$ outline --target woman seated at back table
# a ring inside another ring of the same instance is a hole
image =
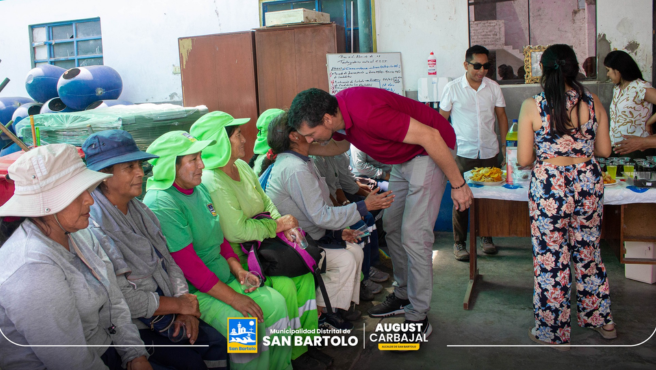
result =
[[[363,201],[340,207],[332,206],[329,190],[325,182],[319,175],[312,161],[308,156],[310,145],[304,137],[287,125],[287,113],[277,117],[271,122],[268,133],[268,142],[273,154],[277,155],[267,183],[266,192],[280,212],[296,217],[300,225],[313,239],[317,240],[326,252],[326,272],[323,277],[332,307],[345,311],[327,312],[320,317],[328,324],[336,328],[352,328],[353,324],[344,321],[343,315],[350,310],[351,302],[358,304],[360,299],[360,273],[363,256],[362,247],[354,243],[359,242],[355,230],[343,229],[356,223],[371,210],[388,208],[394,198],[387,193],[377,194],[373,192]],[[325,303],[321,294],[317,294],[317,305],[325,309]]]
[[[102,240],[98,240],[87,228],[89,224],[89,210],[94,201],[89,192],[110,175],[87,170],[74,146],[66,144],[53,144],[35,148],[24,154],[7,170],[15,185],[15,193],[0,209],[0,216],[27,217],[0,249],[0,329],[9,340],[0,339],[0,368],[5,369],[105,369],[118,370],[123,368],[148,370],[152,368],[147,359],[147,353],[116,280],[112,265],[101,246]]]
[[[282,334],[273,334],[271,330],[282,331],[290,327],[285,300],[278,292],[268,287],[242,288],[240,282],[246,283],[248,272],[244,270],[229,244],[224,239],[216,209],[206,188],[201,183],[203,164],[200,152],[210,145],[215,145],[215,141],[199,141],[185,131],[171,131],[156,139],[146,151],[160,157],[151,160],[154,175],[147,181],[147,193],[143,201],[158,218],[171,255],[181,269],[189,283],[189,291],[197,296],[202,320],[211,325],[221,333],[228,333],[227,319],[233,317],[253,317],[259,320],[257,340],[259,350],[254,354],[248,353],[230,354],[230,368],[235,369],[291,369],[291,346],[263,346],[262,336],[272,336],[271,340],[281,340]]]
[[[227,341],[216,329],[197,319],[200,315],[197,298],[189,292],[184,275],[170,255],[157,218],[137,197],[142,193],[143,172],[142,161],[157,158],[157,156],[140,151],[129,132],[121,130],[108,130],[93,134],[84,142],[83,147],[88,169],[114,175],[104,180],[91,194],[95,201],[91,208],[91,230],[98,239],[107,241],[103,246],[114,267],[116,277],[142,339],[146,344],[165,345],[175,345],[167,336],[166,326],[173,325],[179,330],[184,330],[190,343],[210,347],[191,347],[153,348],[149,362],[177,369],[212,369],[227,368]],[[156,320],[161,320],[157,327],[159,334],[149,326]]]

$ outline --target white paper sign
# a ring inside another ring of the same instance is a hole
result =
[[[334,95],[340,91],[350,87],[359,86],[375,87],[384,89],[398,94],[404,96],[402,65],[401,62],[401,53],[352,53],[348,54],[327,54],[327,68],[329,83],[329,92]]]

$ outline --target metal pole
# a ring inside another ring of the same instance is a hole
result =
[[[354,7],[354,3],[355,2],[351,1],[351,28],[350,26],[351,32],[351,52],[354,53],[354,23],[353,19]]]
[[[0,82],[0,92],[2,91],[9,82],[10,80],[9,78],[5,78],[1,84]]]
[[[371,0],[358,0],[358,16],[359,38],[359,51],[363,53],[373,52],[372,31],[372,21]]]

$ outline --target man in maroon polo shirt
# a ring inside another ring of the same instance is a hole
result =
[[[316,88],[303,91],[296,96],[289,111],[289,123],[310,142],[329,143],[331,139],[348,141],[377,161],[393,166],[388,187],[397,197],[390,208],[386,210],[383,217],[385,229],[388,233],[386,237],[394,268],[394,276],[399,286],[384,302],[371,308],[368,312],[371,317],[384,317],[405,314],[406,322],[423,323],[422,330],[427,337],[433,331],[427,319],[432,293],[432,247],[434,240],[433,230],[446,184],[445,175],[452,185],[452,197],[456,208],[460,210],[468,209],[474,196],[459,171],[451,152],[455,144],[455,133],[449,123],[436,111],[418,102],[381,89],[365,87],[353,87],[340,92],[335,96]]]

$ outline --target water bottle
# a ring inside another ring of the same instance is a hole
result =
[[[517,170],[516,166],[517,158],[517,145],[518,137],[517,133],[518,127],[518,120],[514,119],[512,125],[506,136],[506,183],[513,185],[514,183],[513,178]]]
[[[428,75],[431,76],[436,76],[437,72],[436,71],[436,57],[435,57],[433,52],[430,52],[429,56],[428,57]]]
[[[506,138],[506,147],[517,147],[518,135],[518,120],[516,119],[512,121],[512,124],[510,129],[507,133]]]

